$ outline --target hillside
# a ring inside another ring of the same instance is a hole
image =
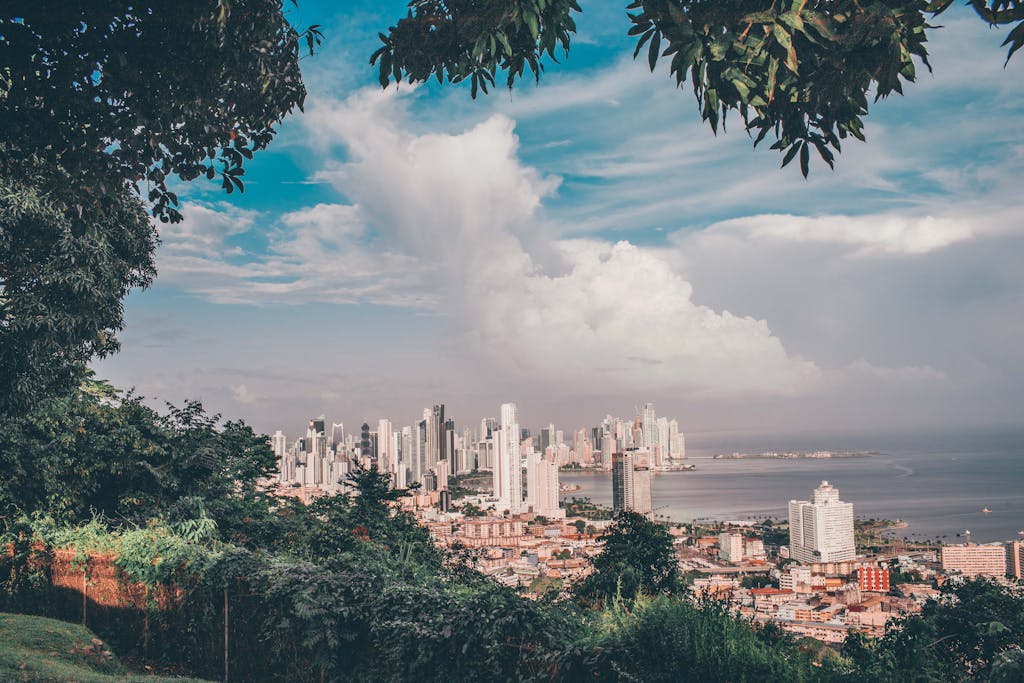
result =
[[[129,674],[114,654],[86,628],[75,624],[39,617],[8,614],[0,614],[0,680],[15,682],[46,683],[63,683],[73,681],[77,683],[160,683],[173,681],[177,683],[204,683],[196,679],[172,678]]]

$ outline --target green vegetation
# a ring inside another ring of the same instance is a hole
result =
[[[449,478],[449,487],[453,500],[471,495],[486,494],[492,493],[493,485],[492,475],[489,473],[484,473],[472,472],[467,474],[459,475],[455,475]]]
[[[565,509],[567,517],[580,517],[591,520],[598,521],[609,520],[613,518],[612,509],[595,504],[587,497],[579,498],[572,496],[569,501],[562,501],[561,506]]]
[[[661,58],[668,60],[671,79],[680,88],[689,80],[702,118],[716,133],[730,112],[738,116],[756,146],[768,136],[774,141],[770,148],[783,154],[783,167],[799,157],[801,172],[806,178],[812,151],[831,167],[848,137],[864,141],[864,121],[872,95],[876,101],[893,93],[903,94],[903,86],[916,80],[918,64],[930,68],[926,46],[928,33],[938,28],[928,22],[951,6],[954,0],[841,0],[835,1],[779,0],[634,0],[628,4],[629,36],[637,38],[634,59],[642,53],[652,72]],[[370,58],[378,66],[380,84],[428,81],[470,82],[471,97],[493,86],[502,71],[510,89],[528,68],[538,81],[546,60],[568,52],[576,26],[573,14],[582,11],[578,0],[522,0],[510,8],[505,0],[485,0],[471,3],[410,0],[410,12],[381,36],[382,45]],[[1002,45],[1010,45],[1007,59],[1024,44],[1024,5],[1017,0],[971,0],[967,2],[989,26],[1014,26]]]
[[[69,2],[63,0],[5,3],[0,21],[0,231],[0,413],[21,412],[47,398],[75,387],[88,360],[117,350],[114,334],[124,326],[122,300],[129,290],[152,281],[156,231],[146,218],[146,206],[163,222],[182,220],[172,183],[214,178],[225,191],[243,190],[244,162],[271,143],[282,118],[303,104],[306,94],[299,66],[300,52],[311,51],[321,38],[317,27],[293,27],[280,0],[217,1],[213,0]]]
[[[180,683],[203,683],[198,679],[189,679],[154,676],[129,675],[118,659],[101,640],[84,627],[46,618],[22,615],[0,614],[0,679],[13,682],[39,683],[58,683],[66,681],[81,683],[161,683],[173,681]]]
[[[626,596],[672,594],[678,591],[680,586],[680,574],[671,539],[666,529],[643,516],[632,512],[621,512],[601,537],[604,544],[603,549],[593,562],[594,571],[576,587],[575,594],[582,603],[599,606],[610,604],[617,597]]]

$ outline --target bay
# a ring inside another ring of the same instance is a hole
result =
[[[904,520],[909,525],[895,534],[912,540],[939,539],[946,543],[1003,541],[1024,538],[1017,533],[1024,529],[1024,431],[1000,429],[877,435],[789,435],[707,434],[688,437],[688,463],[695,465],[696,471],[656,473],[651,484],[654,513],[680,522],[698,519],[737,520],[786,517],[789,499],[807,500],[815,487],[825,480],[838,487],[843,501],[853,503],[856,516]],[[561,472],[560,482],[581,487],[561,497],[588,497],[597,503],[611,506],[611,473]],[[880,452],[872,457],[821,459],[712,459],[715,453],[816,450]]]

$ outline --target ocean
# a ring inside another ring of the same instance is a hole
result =
[[[688,435],[687,462],[696,466],[696,471],[656,473],[651,484],[655,513],[680,522],[698,519],[737,520],[786,517],[790,499],[806,500],[823,480],[838,487],[842,501],[853,503],[855,516],[904,520],[908,526],[895,534],[913,540],[939,539],[946,543],[999,541],[1024,539],[1018,532],[1024,530],[1024,430],[1001,429],[918,434],[860,435],[786,435],[712,434]],[[876,451],[880,454],[862,458],[828,459],[713,459],[715,453],[816,450],[847,451]],[[581,487],[561,497],[588,497],[598,504],[611,505],[610,473],[560,473],[560,482]]]

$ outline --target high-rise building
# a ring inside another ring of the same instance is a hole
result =
[[[522,497],[523,491],[520,440],[520,432],[517,409],[513,402],[501,405],[501,424],[495,435],[495,461],[493,471],[494,494],[499,500],[499,505],[507,509],[514,515],[522,511]]]
[[[633,485],[633,451],[613,453],[612,460],[612,488],[613,510],[615,514],[632,509]]]
[[[526,498],[527,504],[535,514],[551,518],[563,518],[565,514],[559,504],[559,492],[558,465],[554,458],[553,449],[549,447],[544,454],[531,449],[527,456],[527,493]]]
[[[616,440],[614,433],[606,432],[602,435],[601,442],[601,469],[608,470],[612,469],[612,462],[613,454],[616,450]]]
[[[277,430],[271,438],[271,446],[274,453],[278,458],[283,458],[287,451],[287,438],[281,430]]]
[[[839,491],[825,480],[815,490],[811,501],[799,501],[793,500],[789,501],[790,554],[793,559],[803,563],[852,561],[856,555],[853,518],[853,505],[839,501]]]
[[[648,448],[652,448],[659,443],[658,438],[657,419],[653,403],[645,403],[641,413],[641,425],[643,444],[638,444]]]
[[[649,515],[653,512],[651,485],[651,456],[649,451],[637,451],[634,456],[633,465],[633,489],[632,510],[638,514]]]
[[[379,472],[393,472],[392,467],[392,462],[393,432],[391,422],[386,419],[380,419],[378,423],[377,436],[377,449],[376,460]]]
[[[669,423],[669,456],[670,460],[675,461],[683,460],[686,458],[685,439],[685,435],[679,431],[677,420],[671,420]]]

